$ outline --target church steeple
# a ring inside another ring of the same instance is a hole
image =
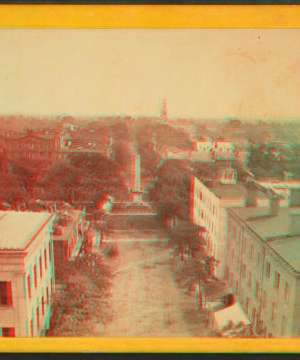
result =
[[[161,119],[166,119],[167,117],[167,103],[166,99],[163,99],[161,111]]]

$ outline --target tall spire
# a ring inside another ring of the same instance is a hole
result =
[[[167,103],[166,99],[163,99],[161,113],[161,117],[162,119],[166,119],[167,117]]]

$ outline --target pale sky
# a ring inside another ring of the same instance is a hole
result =
[[[0,113],[36,114],[43,115],[65,113],[71,115],[158,115],[161,100],[166,97],[169,117],[220,118],[231,117],[269,119],[300,117],[300,30],[226,30],[222,29],[176,30],[101,30],[92,29],[88,30],[0,30]]]

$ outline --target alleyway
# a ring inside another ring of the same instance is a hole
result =
[[[106,258],[107,263],[111,266],[116,275],[113,282],[111,304],[113,311],[113,320],[106,325],[97,324],[90,336],[131,337],[157,337],[161,336],[178,337],[205,336],[201,328],[201,314],[196,314],[194,297],[185,295],[179,290],[169,267],[170,256],[169,252],[164,246],[164,237],[162,233],[154,232],[118,231],[105,242],[114,244],[118,251],[118,255],[111,258]],[[198,324],[197,316],[200,320]]]

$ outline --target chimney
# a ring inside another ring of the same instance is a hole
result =
[[[278,214],[280,205],[279,204],[279,196],[272,191],[270,191],[269,206],[269,216],[277,216]]]
[[[257,205],[256,200],[256,194],[257,190],[253,182],[249,181],[250,182],[246,182],[245,187],[246,185],[245,205],[246,207],[255,206]]]
[[[289,206],[300,206],[300,189],[298,188],[291,188],[290,191],[290,193]]]
[[[293,174],[291,172],[285,171],[283,173],[284,181],[288,181],[292,179],[293,178]]]
[[[299,209],[292,211],[290,214],[290,231],[289,235],[292,236],[299,235],[300,233],[300,209]]]

